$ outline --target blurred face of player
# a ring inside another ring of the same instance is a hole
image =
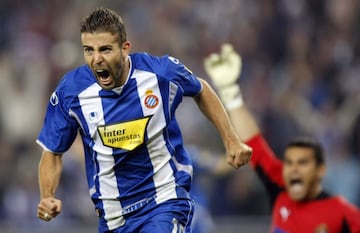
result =
[[[317,165],[313,149],[308,148],[298,147],[289,147],[285,152],[283,170],[283,176],[285,183],[286,188],[292,200],[299,201],[310,200],[316,198],[318,194],[322,191],[321,180],[324,175],[325,171],[325,165]]]
[[[118,87],[124,84],[127,78],[129,71],[129,65],[128,54],[129,54],[131,45],[129,41],[124,42],[120,46],[118,35],[114,35],[109,32],[98,32],[92,33],[86,32],[81,34],[81,41],[82,43],[85,61],[89,66],[92,70],[99,84],[103,89],[108,90]]]

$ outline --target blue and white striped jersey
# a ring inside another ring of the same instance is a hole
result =
[[[183,96],[195,96],[200,92],[202,87],[200,81],[178,60],[170,56],[155,57],[145,53],[130,54],[130,70],[128,79],[123,86],[112,90],[104,90],[98,85],[95,77],[87,65],[80,66],[65,75],[50,98],[43,127],[37,139],[37,143],[45,150],[57,153],[63,153],[70,148],[79,130],[84,144],[87,180],[91,197],[97,209],[102,211],[107,222],[109,229],[113,229],[120,224],[116,218],[139,208],[151,200],[160,203],[173,198],[188,198],[192,175],[192,165],[189,157],[183,147],[182,135],[175,117],[175,111],[182,100]]]

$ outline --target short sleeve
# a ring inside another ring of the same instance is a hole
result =
[[[50,100],[48,104],[43,126],[37,139],[37,143],[44,149],[56,153],[63,153],[67,151],[70,147],[75,139],[79,127],[75,119],[69,115],[69,111],[63,105],[56,91],[51,96]]]
[[[167,56],[166,59],[167,63],[166,76],[167,77],[172,81],[176,83],[183,89],[184,95],[185,96],[195,96],[201,92],[202,86],[202,85],[199,79],[193,74],[191,70],[186,67],[183,63],[181,63],[179,59],[169,56]]]

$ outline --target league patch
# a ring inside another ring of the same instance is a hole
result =
[[[168,57],[171,62],[174,62],[172,63],[179,65],[177,64],[181,64],[180,60],[176,58],[170,56]],[[192,74],[194,73],[187,67],[183,64],[182,64],[187,71]]]
[[[89,120],[92,124],[93,123],[97,122],[99,117],[97,112],[95,111],[93,111],[89,113]]]
[[[170,61],[171,61],[175,64],[180,64],[180,63],[179,59],[169,56],[170,57],[168,57]]]
[[[104,145],[112,148],[116,148],[131,151],[144,143],[145,139],[145,134],[148,123],[151,117],[152,116],[127,122],[123,122],[111,125],[99,126],[98,129],[99,134]]]

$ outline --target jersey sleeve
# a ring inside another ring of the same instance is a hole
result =
[[[340,204],[343,206],[345,215],[343,220],[342,229],[343,227],[343,232],[360,233],[360,209],[350,203],[343,198],[341,197],[339,200]]]
[[[78,124],[74,118],[70,117],[69,111],[66,110],[63,103],[58,96],[58,92],[54,92],[51,96],[50,100],[48,104],[43,126],[37,139],[37,143],[45,150],[55,153],[64,153],[69,149],[76,137],[78,128]]]
[[[178,59],[170,56],[166,56],[163,58],[167,64],[167,67],[165,76],[182,88],[185,97],[186,96],[196,96],[201,91],[202,87],[202,85],[199,79]]]
[[[276,157],[271,149],[261,134],[257,134],[245,143],[253,148],[253,154],[250,161],[250,164],[254,169],[258,175],[265,187],[270,197],[271,204],[273,204],[277,195],[283,190],[284,186],[284,182],[282,176],[282,164],[281,160]]]

